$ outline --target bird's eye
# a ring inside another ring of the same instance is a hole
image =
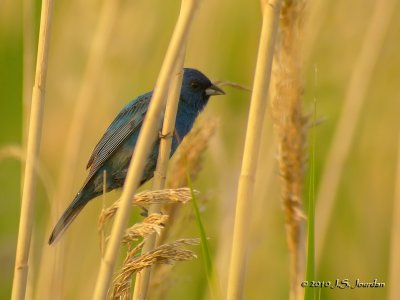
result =
[[[190,84],[190,85],[193,89],[197,89],[199,86],[199,85],[196,81],[192,81]]]

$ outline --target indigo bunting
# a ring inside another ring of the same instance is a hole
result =
[[[103,175],[106,170],[106,192],[110,191],[123,186],[131,158],[137,142],[138,136],[152,96],[152,91],[138,97],[130,102],[122,109],[108,128],[94,149],[87,165],[90,169],[86,180],[82,187],[63,214],[54,228],[49,240],[49,244],[53,243],[67,228],[89,201],[103,193]],[[182,83],[171,150],[171,157],[177,148],[181,139],[191,130],[196,118],[206,105],[210,96],[225,94],[223,90],[213,84],[206,76],[196,69],[185,68]],[[141,180],[140,185],[152,178],[157,162],[159,147],[159,139],[154,144],[145,166]]]

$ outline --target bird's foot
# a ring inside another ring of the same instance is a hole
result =
[[[162,131],[159,131],[159,138],[162,139],[171,138],[173,137],[173,133],[170,132],[170,133],[163,134]]]
[[[148,218],[148,209],[142,206],[139,206],[141,210],[140,215],[146,218],[147,216]]]

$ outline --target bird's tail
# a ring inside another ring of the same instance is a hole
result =
[[[63,214],[57,223],[52,232],[48,241],[49,245],[53,244],[57,240],[58,240],[68,227],[71,223],[85,206],[92,197],[88,198],[82,191],[77,194],[72,202]]]

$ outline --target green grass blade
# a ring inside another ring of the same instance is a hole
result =
[[[216,275],[214,266],[212,260],[206,233],[203,223],[201,219],[197,198],[194,192],[190,176],[187,172],[187,180],[191,193],[193,209],[194,210],[196,219],[200,234],[202,255],[205,269],[209,288],[212,299],[221,299],[220,295],[221,295]]]

